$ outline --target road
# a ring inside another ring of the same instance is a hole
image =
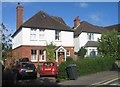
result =
[[[33,80],[20,80],[17,82],[17,86],[32,86],[30,85],[34,86],[33,85],[37,86],[44,85],[58,85],[55,78],[49,77],[43,77]]]

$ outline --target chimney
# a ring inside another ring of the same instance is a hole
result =
[[[16,13],[17,11],[16,16],[17,16],[16,21],[17,21],[16,24],[16,30],[20,28],[19,27],[23,24],[23,6],[19,5],[21,4],[19,2],[18,5],[16,9]]]
[[[80,25],[80,21],[79,16],[77,16],[74,21],[74,28],[75,28]]]

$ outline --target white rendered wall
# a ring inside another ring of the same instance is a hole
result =
[[[77,38],[74,38],[74,52],[78,52],[80,47],[80,44],[79,37],[75,37]]]
[[[86,48],[87,52],[85,56],[85,57],[89,57],[92,50],[96,51],[96,56],[98,54],[97,47],[88,47]]]
[[[85,46],[85,44],[89,41],[88,38],[87,33],[86,32],[82,32],[77,38],[74,38],[74,44],[75,48],[74,51],[77,52],[81,47]],[[92,41],[98,41],[98,38],[102,37],[101,36],[101,34],[98,34],[94,33],[94,40]]]
[[[43,31],[45,32],[45,38],[42,40],[39,39],[39,29],[37,29],[36,34],[36,40],[31,40],[30,37],[30,30],[32,29],[28,28],[22,28],[22,30],[13,38],[14,46],[13,44],[13,49],[21,45],[25,45],[36,46],[46,46],[46,45],[51,43],[52,42],[57,46],[61,46],[59,45],[66,46],[74,46],[73,36],[73,32],[63,31],[61,31],[61,40],[60,41],[56,41],[55,38],[55,30],[47,30]]]
[[[22,42],[22,36],[23,38],[22,30],[17,34],[16,35],[13,39],[12,37],[12,49],[16,48],[17,47],[21,46]]]

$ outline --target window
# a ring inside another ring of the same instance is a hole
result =
[[[37,50],[33,49],[31,51],[31,61],[37,61]]]
[[[36,29],[31,29],[30,34],[30,40],[36,40]]]
[[[45,30],[44,29],[40,29],[39,32],[39,40],[44,40],[45,36],[44,32]]]
[[[69,56],[70,56],[70,50],[67,50],[66,55]]]
[[[96,55],[96,52],[93,48],[90,52],[90,56],[93,57],[97,56]]]
[[[94,40],[94,34],[92,33],[87,33],[88,39],[89,41]]]
[[[62,31],[55,31],[55,40],[60,40],[60,32]]]
[[[40,57],[40,61],[46,61],[46,51],[45,50],[41,50],[39,51]]]

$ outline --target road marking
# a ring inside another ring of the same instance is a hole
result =
[[[120,78],[117,78],[113,79],[102,84],[105,85],[106,85],[114,81],[119,79]]]
[[[117,78],[112,78],[110,79],[104,80],[96,83],[90,84],[93,85],[102,85],[102,83],[104,83],[114,79],[115,79]]]

